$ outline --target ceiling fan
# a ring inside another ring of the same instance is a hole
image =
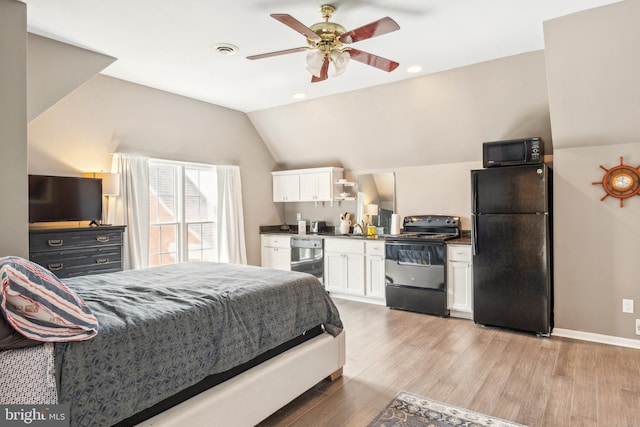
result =
[[[333,5],[325,4],[319,8],[325,22],[319,22],[308,27],[290,15],[286,14],[271,14],[270,16],[293,29],[306,37],[308,46],[289,49],[256,55],[249,56],[246,58],[252,60],[305,51],[309,51],[306,58],[308,71],[313,75],[311,81],[313,83],[326,80],[328,76],[329,63],[333,63],[335,77],[344,72],[350,59],[355,60],[384,71],[391,72],[398,67],[399,63],[347,46],[353,43],[398,30],[399,26],[393,19],[386,17],[350,31],[346,31],[342,25],[329,21],[336,9]]]

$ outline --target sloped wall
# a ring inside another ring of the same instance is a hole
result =
[[[281,221],[276,206],[272,203],[270,174],[276,163],[244,113],[101,75],[97,75],[29,123],[29,173],[69,175],[110,169],[111,153],[121,152],[165,159],[220,164],[231,164],[241,166],[248,262],[252,264],[260,265],[259,226],[263,224],[277,224]]]

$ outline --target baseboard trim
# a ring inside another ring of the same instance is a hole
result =
[[[630,339],[593,333],[558,328],[554,328],[551,335],[559,337],[569,338],[606,344],[638,349],[640,349],[640,340],[634,339]]]

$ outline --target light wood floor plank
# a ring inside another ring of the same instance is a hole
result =
[[[347,360],[343,377],[333,382],[323,381],[259,425],[264,426],[365,426],[379,414],[399,391],[407,391],[429,398],[531,426],[640,426],[640,350],[625,348],[555,337],[545,338],[494,328],[479,327],[469,320],[438,317],[389,309],[381,306],[336,299],[347,334]]]

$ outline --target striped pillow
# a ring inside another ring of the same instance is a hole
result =
[[[39,265],[15,256],[0,258],[0,309],[9,323],[20,333],[26,337],[37,341],[50,342],[77,341],[90,339],[96,335],[98,330],[98,322],[85,302],[64,284],[52,273]]]

